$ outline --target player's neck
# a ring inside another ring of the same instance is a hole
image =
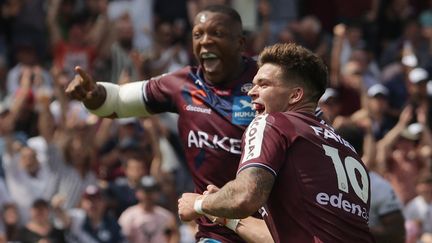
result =
[[[301,112],[306,113],[315,114],[316,106],[316,104],[308,102],[309,103],[300,103],[294,104],[294,105],[289,107],[287,111],[296,112]]]

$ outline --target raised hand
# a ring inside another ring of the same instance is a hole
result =
[[[78,65],[75,69],[77,74],[67,87],[65,91],[66,95],[73,99],[75,99],[83,102],[87,108],[91,109],[95,109],[100,107],[104,101],[106,97],[106,92],[103,86],[97,85],[91,76],[80,67]]]

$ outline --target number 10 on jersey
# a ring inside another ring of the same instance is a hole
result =
[[[327,145],[322,145],[325,151],[325,154],[330,157],[333,163],[336,172],[339,190],[343,191],[347,193],[349,192],[348,180],[354,190],[355,194],[366,204],[368,199],[369,194],[368,192],[369,184],[369,180],[367,172],[360,162],[354,158],[350,156],[345,157],[343,163],[338,151],[339,150],[335,148]],[[357,171],[360,175],[361,184],[360,184],[355,172]]]

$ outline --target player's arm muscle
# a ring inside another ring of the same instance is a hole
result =
[[[256,167],[251,167],[245,169],[238,174],[235,180],[229,182],[216,193],[208,195],[203,203],[203,211],[211,215],[228,218],[244,218],[256,212],[260,207],[264,205],[272,189],[275,179],[273,174],[264,169]]]

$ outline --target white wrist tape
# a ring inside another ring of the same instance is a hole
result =
[[[203,201],[204,200],[206,196],[201,197],[203,198],[197,199],[195,200],[194,205],[194,210],[199,214],[205,215],[203,214],[205,214],[202,209],[202,205]]]
[[[106,82],[97,82],[97,84],[103,86],[106,91],[106,98],[103,104],[98,109],[92,110],[89,109],[90,112],[96,115],[103,117],[109,116],[115,113],[119,117],[144,116],[148,116],[149,114],[145,107],[144,96],[144,87],[145,82],[133,82],[125,84],[120,86],[112,83]]]
[[[225,226],[230,229],[234,231],[235,233],[237,228],[237,227],[240,221],[240,219],[227,219],[227,222]]]

